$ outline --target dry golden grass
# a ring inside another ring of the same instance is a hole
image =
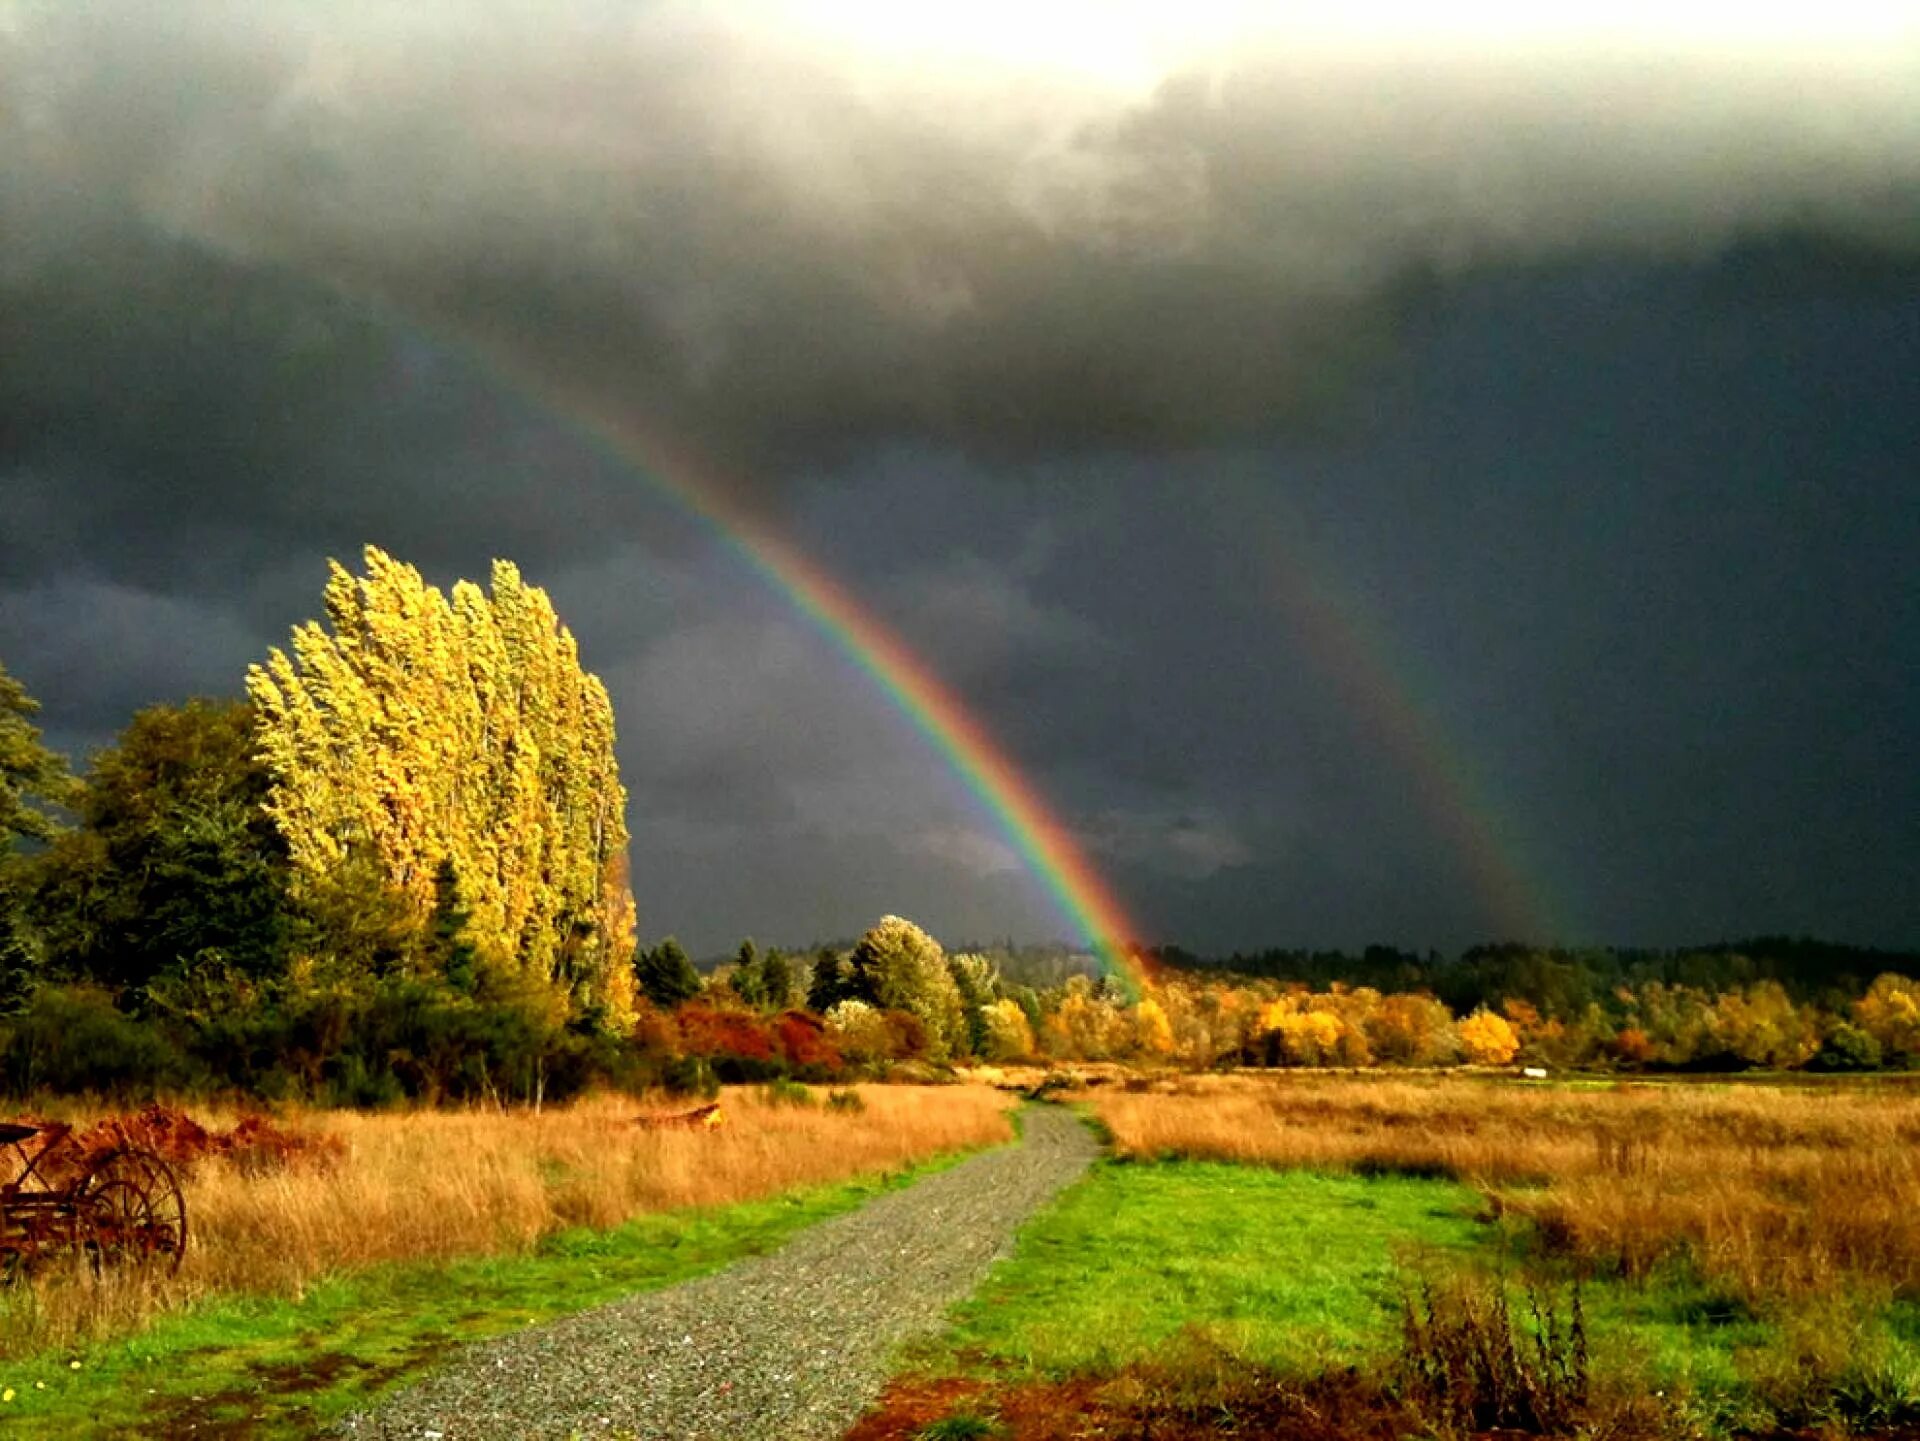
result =
[[[217,1160],[196,1166],[185,1185],[191,1241],[180,1274],[163,1282],[114,1275],[97,1280],[75,1268],[51,1268],[35,1280],[31,1307],[16,1297],[0,1333],[0,1353],[129,1330],[155,1314],[218,1292],[294,1296],[328,1274],[384,1262],[520,1252],[552,1232],[574,1226],[611,1226],[638,1214],[689,1206],[716,1206],[911,1164],[942,1153],[1009,1140],[1011,1097],[981,1086],[865,1087],[860,1112],[770,1105],[752,1088],[730,1090],[721,1099],[725,1124],[712,1130],[643,1129],[633,1122],[642,1111],[674,1107],[607,1095],[540,1112],[479,1110],[379,1114],[312,1112],[285,1117],[285,1125],[339,1136],[345,1156],[332,1168],[297,1167],[258,1176]],[[225,1127],[233,1117],[197,1110],[200,1119]],[[84,1122],[91,1117],[69,1107],[60,1118]]]
[[[1470,1077],[1385,1078],[1301,1074],[1183,1078],[1153,1083],[1149,1090],[1105,1088],[1086,1093],[1124,1156],[1173,1155],[1325,1170],[1388,1170],[1453,1177],[1484,1190],[1495,1212],[1527,1217],[1556,1251],[1636,1276],[1675,1253],[1689,1255],[1701,1271],[1752,1301],[1864,1288],[1884,1294],[1920,1296],[1920,1092],[1895,1086],[1627,1084],[1598,1089],[1518,1085]]]

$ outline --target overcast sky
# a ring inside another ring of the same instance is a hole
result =
[[[50,737],[81,757],[146,702],[237,692],[246,666],[317,610],[325,563],[373,541],[446,582],[507,555],[550,591],[617,705],[643,931],[714,952],[745,934],[796,945],[906,913],[950,941],[1069,932],[998,826],[879,691],[764,582],[592,433],[661,434],[900,634],[1006,748],[1153,938],[1201,949],[1384,942],[1449,948],[1502,935],[1660,945],[1776,930],[1920,945],[1920,29],[1891,6],[1611,5],[1571,20],[1490,6],[1362,6],[1341,22],[1248,6],[505,3],[0,3],[0,657],[43,702]]]

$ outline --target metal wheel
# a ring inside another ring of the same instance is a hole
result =
[[[81,1244],[97,1268],[132,1267],[170,1276],[180,1266],[188,1239],[185,1200],[174,1173],[158,1155],[140,1148],[123,1148],[103,1155],[75,1187],[76,1217]]]

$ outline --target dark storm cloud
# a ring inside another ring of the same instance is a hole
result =
[[[596,546],[607,531],[593,522],[627,509],[632,486],[540,423],[462,375],[457,364],[327,292],[114,222],[76,225],[68,247],[26,266],[0,267],[0,294],[10,341],[0,352],[0,460],[12,519],[0,555],[9,582],[86,563],[143,584],[230,594],[265,563],[318,540],[350,558],[371,537],[431,565],[479,560],[509,519],[528,562]]]
[[[1920,48],[1910,31],[1840,19],[1782,39],[1642,26],[1511,41],[1341,35],[1280,23],[1233,36],[1164,22],[1127,49],[1131,12],[1027,54],[1045,19],[993,10],[930,22],[909,62],[831,10],[598,3],[312,6],[198,1],[161,7],[70,5],[12,11],[5,149],[13,229],[33,232],[45,192],[72,193],[233,255],[284,263],[386,301],[607,417],[639,415],[762,474],[901,434],[993,454],[1210,443],[1320,418],[1387,343],[1404,300],[1484,267],[1602,254],[1701,256],[1788,224],[1909,255],[1920,237]],[[98,260],[105,288],[124,257]]]
[[[1600,938],[1662,942],[1773,927],[1911,943],[1916,849],[1914,535],[1920,52],[1911,28],[1872,35],[1830,5],[1793,40],[1642,25],[1525,41],[1256,34],[1225,50],[1183,32],[1192,3],[1138,38],[1139,6],[876,7],[886,43],[778,8],[564,3],[0,3],[0,655],[44,700],[56,740],[96,744],[146,700],[235,688],[245,665],[315,609],[324,560],[374,540],[445,581],[508,553],[550,590],[616,700],[644,924],[715,952],[745,931],[786,941],[844,933],[896,909],[951,937],[1054,934],[1063,924],[1002,832],[862,674],[619,465],[516,388],[608,427],[655,424],[782,501],[781,528],[892,625],[965,700],[1082,839],[1150,933],[1196,944],[1472,942],[1497,921],[1448,839],[1445,788],[1410,764],[1272,597],[1273,529],[1371,605],[1424,718],[1486,782],[1502,844]]]

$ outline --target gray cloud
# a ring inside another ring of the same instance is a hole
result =
[[[14,7],[1,126],[13,231],[44,229],[51,189],[247,259],[288,265],[390,303],[604,417],[659,426],[764,472],[905,434],[991,453],[1210,443],[1324,416],[1355,368],[1377,358],[1407,297],[1482,268],[1605,253],[1699,257],[1790,225],[1912,254],[1920,232],[1920,43],[1910,29],[1849,33],[1842,18],[1785,39],[1641,28],[1451,43],[1392,32],[1366,42],[1277,24],[1128,37],[1129,17],[1108,18],[1115,61],[1088,36],[1024,54],[1018,36],[1049,37],[1038,13],[1000,37],[935,31],[927,45],[984,44],[948,67],[888,47],[880,11],[837,31],[806,9],[593,3],[311,7],[196,0],[163,7]],[[48,248],[75,254],[69,215]]]

